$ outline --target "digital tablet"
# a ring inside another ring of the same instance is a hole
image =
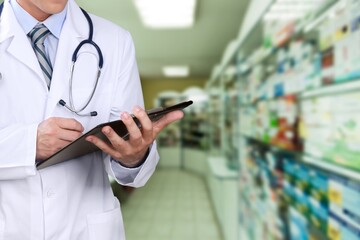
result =
[[[115,121],[109,122],[98,125],[68,145],[51,156],[45,160],[37,163],[37,169],[42,169],[46,167],[79,157],[83,155],[91,153],[100,150],[97,146],[85,140],[86,136],[93,135],[99,138],[108,143],[110,143],[106,136],[102,133],[101,129],[105,126],[109,126],[120,136],[124,139],[128,141],[129,134],[125,125],[120,119]],[[147,110],[148,115],[150,119],[154,122],[158,120],[166,114],[173,111],[177,110],[181,110],[185,108],[193,103],[192,101],[185,101],[172,106],[162,108],[158,108]],[[141,128],[141,125],[138,119],[134,116],[132,116],[139,128]]]

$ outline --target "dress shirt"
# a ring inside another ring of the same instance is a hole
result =
[[[64,10],[57,14],[52,15],[42,22],[49,30],[51,32],[45,40],[44,44],[46,53],[48,56],[53,66],[54,66],[55,62],[56,53],[61,31],[66,17],[67,7],[65,7]],[[19,23],[23,29],[26,34],[27,34],[40,22],[32,16],[21,7],[16,0],[9,0],[15,15]],[[30,37],[29,40],[31,42]]]

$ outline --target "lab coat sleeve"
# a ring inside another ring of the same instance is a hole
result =
[[[139,187],[143,186],[148,180],[151,176],[155,170],[158,162],[159,158],[158,154],[156,150],[156,143],[154,142],[151,147],[147,158],[141,166],[137,168],[127,168],[122,166],[114,161],[110,159],[110,167],[107,172],[114,178],[116,182],[124,186]]]
[[[35,163],[36,149],[37,124],[26,125],[15,124],[1,129],[0,130],[0,180],[5,180],[20,179],[35,175],[36,171]]]
[[[130,34],[126,31],[122,29],[119,29],[118,40],[120,44],[117,46],[123,46],[118,48],[119,62],[117,72],[117,81],[115,84],[115,91],[113,96],[110,120],[118,120],[122,111],[132,112],[132,110],[136,105],[144,108],[144,105],[142,91],[138,70],[135,58],[135,48]],[[111,159],[108,155],[105,159],[105,167],[109,175],[115,179],[120,184],[133,187],[139,187],[143,186],[154,172],[159,159],[156,142],[153,142],[148,156],[143,165],[138,169],[133,169],[123,168],[119,171],[120,165],[112,163]]]

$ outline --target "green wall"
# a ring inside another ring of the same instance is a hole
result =
[[[154,104],[155,99],[158,95],[160,93],[164,91],[176,91],[180,93],[182,93],[186,88],[194,86],[204,88],[205,84],[206,83],[208,79],[158,79],[160,80],[154,79],[142,79],[142,86],[145,104],[145,108],[147,109],[155,107]]]

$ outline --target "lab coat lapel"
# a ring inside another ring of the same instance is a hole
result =
[[[68,91],[69,87],[70,69],[71,69],[73,52],[81,41],[87,38],[88,30],[88,24],[79,7],[74,1],[69,1],[66,19],[63,26],[58,45],[57,53],[54,66],[50,90],[50,93],[46,111],[46,117],[52,116],[52,114],[55,108],[58,107],[58,103],[60,99],[61,99],[68,94],[64,91]],[[63,100],[68,101],[67,98]]]
[[[1,17],[0,28],[0,44],[8,44],[7,50],[9,54],[13,56],[16,60],[22,63],[32,70],[36,74],[38,75],[38,79],[41,79],[44,83],[44,87],[46,87],[46,83],[41,69],[35,54],[27,37],[24,31],[18,23],[16,18],[11,8],[6,1]]]

